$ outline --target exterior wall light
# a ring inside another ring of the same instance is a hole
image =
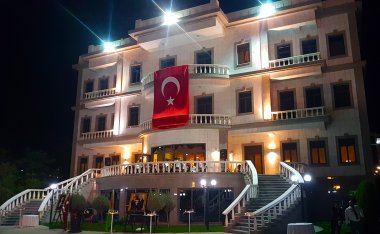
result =
[[[113,52],[115,51],[115,47],[112,42],[104,42],[103,47],[103,52],[110,53],[108,52]]]
[[[271,3],[264,3],[266,4],[262,4],[260,10],[259,16],[260,18],[264,18],[274,15],[276,11],[274,7]]]
[[[167,26],[174,24],[178,22],[178,18],[175,14],[170,11],[166,11],[164,14],[164,21],[163,25],[169,25]]]

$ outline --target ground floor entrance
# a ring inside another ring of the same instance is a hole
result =
[[[260,143],[260,145],[248,145],[244,146],[244,160],[251,160],[254,165],[256,169],[258,174],[264,174],[264,168],[263,151],[263,147]]]

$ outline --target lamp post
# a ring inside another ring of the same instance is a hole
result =
[[[312,179],[311,175],[307,174],[306,173],[303,177],[303,181],[300,181],[298,177],[294,175],[291,178],[292,181],[296,184],[300,186],[301,198],[301,207],[302,217],[302,221],[305,222],[305,215],[304,198],[304,186],[305,182],[307,183],[311,181]]]
[[[202,188],[204,188],[205,199],[204,208],[204,219],[205,225],[207,230],[209,230],[209,191],[206,179],[202,179],[200,182]],[[212,186],[215,186],[217,183],[218,182],[214,179],[213,178],[210,182],[211,187]]]
[[[54,183],[49,186],[52,191],[51,200],[50,218],[49,221],[49,228],[51,228],[53,208],[53,204],[54,198],[55,189],[57,188],[57,184]]]

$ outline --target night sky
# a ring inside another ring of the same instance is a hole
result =
[[[87,46],[91,44],[97,45],[102,42],[74,18],[68,11],[80,19],[100,37],[105,40],[116,40],[127,37],[128,30],[133,29],[134,21],[139,18],[144,19],[160,15],[158,8],[149,0],[70,0],[50,1],[34,0],[32,1],[13,1],[3,8],[2,31],[1,36],[8,42],[3,44],[5,48],[3,56],[8,62],[2,64],[1,82],[3,86],[1,94],[1,134],[0,149],[20,149],[27,148],[48,150],[65,154],[70,158],[74,117],[74,112],[70,109],[75,103],[77,72],[70,67],[77,62],[78,56],[87,52]],[[376,30],[380,8],[374,5],[376,1],[368,1],[363,2],[363,20],[361,29],[362,56],[367,62],[365,82],[371,132],[380,132],[380,126],[377,115],[380,98],[377,89],[380,85],[379,77],[375,71],[375,67],[379,66],[376,57],[380,56],[378,44],[380,37],[376,35]],[[225,13],[256,5],[258,1],[250,0],[220,0],[221,7]],[[173,0],[173,10],[178,10],[209,2],[208,0]],[[171,0],[157,0],[156,2],[165,9],[169,6]]]

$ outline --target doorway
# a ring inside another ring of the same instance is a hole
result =
[[[254,165],[256,169],[258,174],[264,174],[263,154],[263,149],[262,145],[250,145],[248,146],[244,146],[244,160],[251,160]]]

